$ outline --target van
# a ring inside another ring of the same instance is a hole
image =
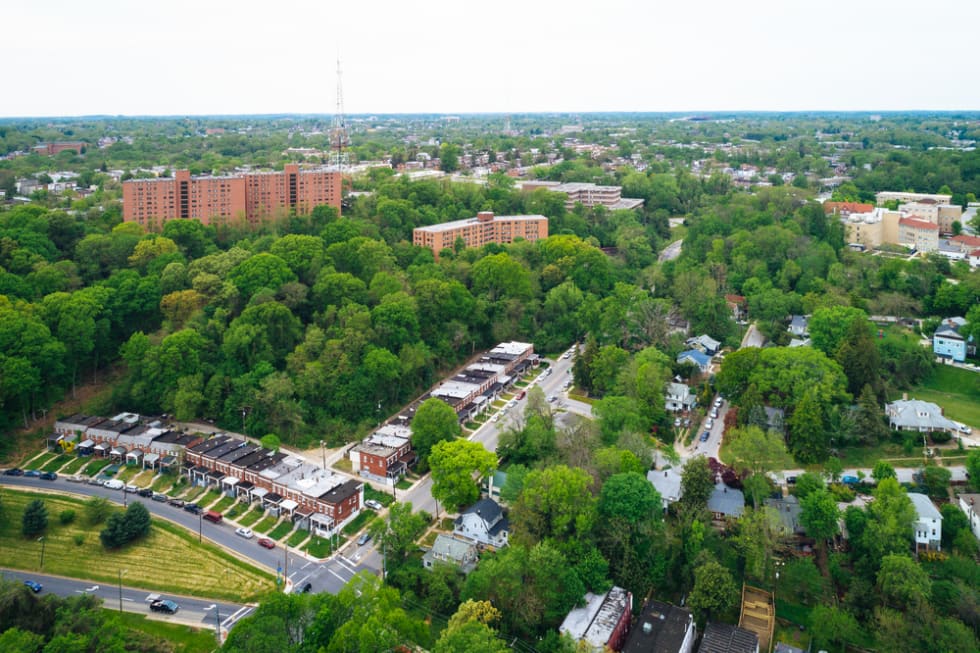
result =
[[[223,519],[222,514],[218,512],[209,510],[204,513],[202,517],[204,519],[210,521],[214,523],[221,523]]]

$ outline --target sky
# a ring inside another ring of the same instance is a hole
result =
[[[980,48],[974,27],[980,23],[980,3],[973,0],[660,0],[428,0],[419,3],[388,0],[167,0],[33,0],[7,3],[3,10],[0,60],[7,64],[8,76],[0,95],[0,116],[173,115],[292,113],[333,114],[336,108],[337,58],[341,58],[345,113],[502,113],[611,111],[980,110]]]

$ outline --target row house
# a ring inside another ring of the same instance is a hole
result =
[[[352,467],[359,475],[376,478],[380,480],[395,479],[405,474],[416,459],[416,454],[412,451],[411,440],[411,431],[407,424],[391,423],[382,426],[363,441],[351,449],[350,456]]]
[[[170,469],[178,463],[186,447],[196,444],[201,440],[200,436],[167,429],[158,419],[146,423],[138,414],[122,413],[110,419],[79,414],[57,420],[54,427],[54,433],[49,439],[49,447],[53,441],[66,451],[74,451],[80,455],[94,455],[111,458],[121,463],[148,468]]]

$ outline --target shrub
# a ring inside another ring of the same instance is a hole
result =
[[[85,536],[80,533],[73,535],[73,541],[76,546],[82,546],[85,541]]]
[[[938,444],[942,444],[946,443],[950,441],[952,437],[950,433],[946,431],[933,431],[929,436],[933,443]]]
[[[28,503],[23,514],[22,521],[22,532],[24,536],[31,537],[42,534],[46,529],[48,524],[48,514],[47,509],[43,501],[39,499],[35,499]]]
[[[59,512],[59,520],[62,525],[67,525],[73,522],[76,516],[75,511],[71,509],[67,509]]]
[[[835,483],[829,486],[829,489],[835,500],[839,502],[845,502],[849,503],[855,500],[855,492],[845,484]]]

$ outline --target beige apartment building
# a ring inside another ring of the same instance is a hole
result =
[[[570,211],[577,202],[587,207],[603,206],[611,210],[633,209],[642,206],[644,202],[642,199],[626,198],[621,197],[622,188],[618,186],[598,185],[593,183],[577,182],[563,183],[551,181],[531,181],[522,183],[521,190],[526,191],[532,191],[539,188],[544,188],[550,191],[566,195],[565,208]]]
[[[958,205],[951,204],[951,195],[902,192],[886,192],[876,193],[876,201],[878,206],[883,206],[889,202],[895,201],[899,202],[898,210],[905,217],[926,221],[937,225],[941,234],[951,234],[953,230],[953,222],[961,220],[962,216],[962,208]]]
[[[429,248],[438,257],[440,250],[454,248],[457,239],[462,238],[467,248],[480,247],[489,243],[510,243],[519,238],[530,241],[540,240],[548,237],[548,219],[541,215],[497,216],[492,212],[479,212],[476,217],[417,228],[413,230],[413,243],[418,246]]]
[[[949,204],[952,198],[952,195],[940,194],[930,194],[907,192],[883,191],[875,194],[877,206],[884,206],[887,202],[896,201],[900,203],[909,203],[920,202],[924,200],[928,200],[935,204]]]
[[[912,218],[902,218],[899,222],[899,244],[911,247],[920,252],[934,252],[939,250],[939,226],[931,222]]]

